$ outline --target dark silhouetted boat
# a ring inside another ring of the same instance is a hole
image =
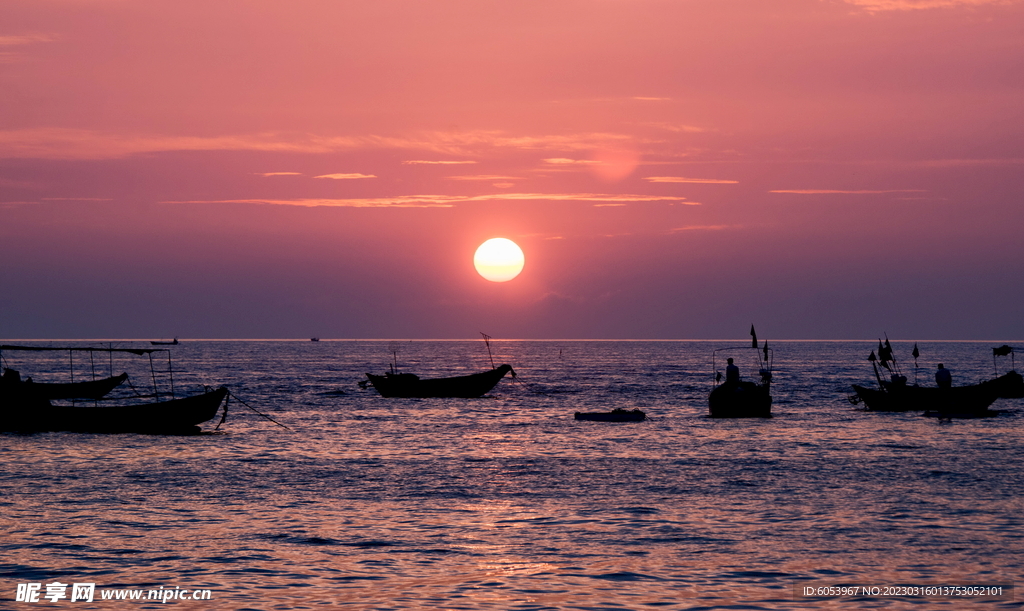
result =
[[[979,414],[987,412],[989,407],[1000,397],[998,386],[982,384],[945,388],[890,384],[880,389],[873,389],[853,384],[856,395],[869,411],[901,412],[912,411],[931,411],[964,414]]]
[[[901,412],[914,411],[924,411],[925,415],[943,418],[963,418],[990,417],[1000,412],[988,409],[998,398],[1024,397],[1024,377],[1012,370],[996,378],[972,385],[954,386],[948,388],[926,387],[908,384],[894,353],[887,337],[884,342],[879,339],[878,356],[873,349],[868,359],[872,364],[879,388],[869,388],[859,385],[852,385],[856,394],[849,399],[855,404],[863,403],[867,411]],[[879,368],[879,363],[889,373],[888,380],[884,379]],[[916,343],[912,355],[917,359],[919,353]],[[1005,346],[993,350],[997,356],[1003,348],[1010,348]]]
[[[709,395],[709,416],[717,418],[772,418],[771,408],[772,400],[770,392],[772,373],[773,352],[765,340],[763,348],[758,348],[756,334],[752,324],[751,331],[752,340],[750,348],[742,347],[724,348],[713,351],[713,366],[716,386]],[[757,355],[758,369],[760,380],[756,382],[726,379],[722,382],[722,374],[718,369],[717,353],[735,350],[751,350]]]
[[[153,345],[177,345],[181,342],[175,337],[173,340],[168,342],[166,341],[151,341],[150,344]]]
[[[22,394],[15,389],[8,388],[0,398],[0,430],[23,432],[64,431],[68,432],[99,433],[190,434],[200,432],[199,424],[213,419],[227,396],[228,390],[225,386],[202,394],[189,397],[164,401],[127,405],[91,406],[54,406],[47,401],[32,396],[32,390]],[[19,382],[23,386],[32,386],[30,382]]]
[[[155,371],[151,372],[154,380],[152,402],[124,404],[146,398],[137,394],[133,397],[107,398],[107,393],[128,378],[127,373],[102,379],[62,384],[39,383],[22,379],[18,371],[7,368],[0,377],[0,431],[28,432],[59,431],[101,433],[189,434],[201,431],[197,425],[215,417],[220,405],[225,403],[229,390],[223,387],[186,398],[174,398],[169,351],[163,348],[124,348],[12,346],[2,345],[0,351],[69,351],[73,371],[74,354],[82,352],[128,353],[151,356],[155,352],[166,352],[168,356],[168,376],[171,381],[170,399],[161,401],[157,392]],[[62,404],[54,405],[51,400],[71,400],[71,405]],[[74,399],[88,399],[91,404],[75,404]]]
[[[474,398],[482,396],[494,388],[503,377],[509,372],[514,379],[517,375],[510,365],[504,364],[483,372],[462,376],[428,379],[421,379],[416,374],[388,372],[382,375],[366,374],[368,379],[364,384],[369,381],[382,397],[409,398]]]
[[[96,400],[104,397],[115,388],[125,382],[128,378],[127,372],[119,375],[95,380],[66,383],[52,383],[29,381],[25,381],[25,390],[40,398],[49,400],[88,399]],[[4,383],[0,377],[0,384]]]
[[[627,410],[621,408],[617,408],[609,412],[593,412],[587,413],[579,412],[575,412],[574,417],[577,420],[607,422],[638,422],[643,421],[647,418],[646,413],[639,409]]]

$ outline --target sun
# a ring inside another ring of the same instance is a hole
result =
[[[480,245],[474,255],[474,265],[478,273],[484,278],[493,282],[505,282],[511,280],[520,274],[524,266],[525,261],[523,251],[515,242],[505,238],[492,238]]]

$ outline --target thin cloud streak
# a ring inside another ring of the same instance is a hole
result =
[[[920,189],[906,189],[884,190],[835,190],[813,189],[806,189],[802,190],[771,190],[770,193],[791,194],[878,194],[901,193],[917,193],[926,192],[926,190]]]
[[[707,179],[679,177],[646,177],[643,179],[653,183],[682,183],[705,184],[738,184],[739,181],[733,180]]]
[[[566,158],[549,158],[541,160],[545,163],[558,166],[585,165],[592,165],[599,164],[602,162],[595,160],[582,160]]]
[[[1001,166],[1006,165],[1019,165],[1024,164],[1024,158],[988,158],[984,159],[942,159],[921,161],[914,164],[920,167],[936,168],[949,167]]]
[[[327,153],[371,149],[408,149],[455,155],[473,155],[486,148],[528,150],[590,151],[610,142],[627,140],[629,136],[606,133],[596,133],[569,135],[511,136],[495,131],[455,132],[424,132],[409,136],[386,136],[372,135],[335,137],[285,134],[276,132],[210,137],[148,135],[126,135],[82,129],[48,127],[10,130],[0,130],[0,158],[78,159],[83,160],[116,159],[138,154],[177,151],[251,151],[293,153]],[[442,161],[410,160],[407,164],[430,164],[477,163],[473,161],[446,162]]]
[[[419,160],[408,160],[401,163],[411,165],[453,165],[472,164],[476,164],[479,162],[470,160],[458,161],[441,161]]]
[[[374,198],[332,199],[319,198],[313,199],[246,199],[167,201],[159,202],[165,204],[228,204],[232,203],[284,205],[311,207],[321,206],[366,208],[379,207],[452,207],[458,204],[500,200],[531,201],[590,202],[608,205],[624,205],[628,203],[657,202],[668,202],[689,205],[701,205],[694,202],[686,202],[684,197],[654,196],[631,194],[605,194],[583,193],[557,194],[533,193],[499,193],[473,196],[431,195],[416,195]]]
[[[377,176],[357,173],[338,173],[334,174],[329,174],[316,176],[313,178],[324,179],[344,180],[359,179],[377,178]]]
[[[21,46],[36,43],[52,42],[57,40],[58,36],[43,34],[30,34],[26,35],[16,35],[0,36],[0,46],[6,47],[17,46]]]
[[[962,7],[977,7],[989,5],[1007,5],[1019,2],[1019,0],[844,0],[848,3],[872,12],[881,11],[905,11]]]
[[[265,173],[255,173],[255,175],[266,177],[279,176],[297,176],[303,174],[299,172],[267,172]]]
[[[504,181],[513,180],[524,180],[520,177],[499,175],[467,175],[463,176],[451,176],[446,178],[451,180],[468,181],[493,181],[500,180]]]
[[[739,226],[723,225],[693,225],[689,226],[686,226],[669,229],[670,234],[671,233],[693,231],[714,231],[740,227]]]

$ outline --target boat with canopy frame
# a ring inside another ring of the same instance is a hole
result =
[[[771,408],[772,400],[770,391],[772,379],[773,351],[765,340],[763,347],[759,348],[755,330],[752,324],[750,332],[752,339],[750,347],[731,347],[715,349],[712,354],[712,366],[715,386],[709,396],[709,416],[716,418],[772,418]],[[725,381],[718,368],[721,358],[718,354],[751,349],[757,358],[759,381],[755,382],[732,379],[727,375]]]
[[[0,430],[26,432],[53,431],[93,432],[126,432],[178,434],[199,432],[198,424],[214,418],[221,404],[226,406],[228,388],[207,389],[201,394],[183,398],[175,398],[170,350],[162,348],[69,347],[0,345],[0,363],[7,363],[4,352],[68,352],[72,381],[67,383],[40,383],[30,379],[22,380],[19,372],[7,366],[0,378]],[[111,370],[115,352],[148,356],[153,384],[153,395],[142,395],[128,382],[135,394],[131,399],[150,398],[152,402],[99,406],[100,400],[123,401],[126,397],[109,398],[104,388],[114,381],[129,381],[127,373],[95,380],[95,353],[108,353]],[[170,392],[160,395],[153,353],[167,352]],[[89,354],[94,379],[74,382],[74,354],[83,352]],[[53,405],[50,400],[65,399],[72,401],[70,405]],[[93,402],[92,406],[76,404],[76,400],[84,397]]]

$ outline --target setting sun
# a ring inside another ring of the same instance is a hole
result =
[[[480,245],[474,254],[474,265],[479,274],[485,279],[495,282],[505,282],[513,279],[523,270],[525,260],[523,252],[517,244],[507,238],[492,238]]]

